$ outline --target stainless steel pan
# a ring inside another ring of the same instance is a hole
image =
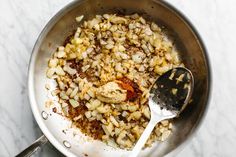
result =
[[[181,115],[179,118],[174,120],[174,125],[173,134],[166,142],[154,144],[151,148],[145,149],[140,156],[149,156],[153,157],[176,154],[181,147],[189,141],[190,137],[194,134],[202,121],[207,110],[207,102],[209,98],[210,84],[210,79],[209,62],[207,58],[207,53],[202,41],[196,31],[184,16],[166,2],[157,0],[79,0],[71,3],[58,12],[49,22],[43,30],[36,43],[32,53],[29,69],[29,94],[32,111],[37,122],[45,136],[42,137],[22,153],[19,156],[29,155],[37,148],[48,140],[61,152],[67,156],[76,156],[83,157],[87,155],[93,157],[114,157],[127,156],[128,151],[112,148],[100,142],[89,139],[75,129],[69,129],[63,132],[62,130],[69,127],[70,122],[58,114],[52,113],[51,109],[45,108],[45,102],[48,98],[48,94],[45,88],[46,83],[53,83],[46,79],[45,75],[48,59],[58,46],[62,44],[68,35],[76,29],[77,24],[74,18],[80,15],[84,15],[86,19],[91,19],[95,14],[114,13],[119,13],[123,14],[138,13],[150,20],[153,20],[164,28],[169,36],[174,40],[177,47],[181,53],[181,57],[184,63],[193,73],[195,80],[195,86],[193,94],[193,101]],[[75,137],[73,132],[77,132]]]

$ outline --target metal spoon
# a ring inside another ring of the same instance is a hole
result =
[[[149,137],[157,123],[163,120],[170,119],[178,116],[184,109],[188,103],[191,97],[193,89],[194,81],[193,75],[192,75],[191,71],[187,69],[182,67],[178,67],[170,70],[165,73],[158,78],[152,87],[150,91],[149,101],[149,105],[151,113],[151,117],[150,121],[132,151],[129,157],[136,157],[139,153]]]

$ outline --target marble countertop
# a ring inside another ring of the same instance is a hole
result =
[[[234,46],[236,46],[236,0],[219,1],[215,0],[167,0],[184,13],[196,27],[203,39],[209,52],[213,76],[213,88],[209,111],[204,122],[200,129],[186,147],[181,151],[177,157],[185,156],[194,157],[233,157],[236,153],[236,95],[236,54]],[[30,144],[42,134],[32,115],[27,94],[27,70],[32,48],[40,32],[52,16],[71,0],[58,0],[54,1],[50,0],[0,0],[0,69],[1,73],[0,80],[0,157],[14,156],[24,148]],[[46,157],[63,156],[52,145],[48,144],[34,156]]]

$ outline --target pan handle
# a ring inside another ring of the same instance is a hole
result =
[[[17,155],[15,156],[18,157],[29,157],[35,153],[40,148],[45,144],[49,141],[48,140],[45,135],[43,135],[39,138],[33,143],[28,147],[21,152]]]

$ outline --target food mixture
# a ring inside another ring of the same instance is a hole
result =
[[[152,22],[147,21],[142,17],[137,14],[124,16],[109,14],[104,14],[87,21],[83,21],[83,16],[75,18],[80,24],[73,36],[67,42],[64,46],[60,46],[50,59],[48,63],[48,68],[46,74],[48,78],[55,79],[57,83],[57,89],[53,91],[53,95],[58,96],[65,117],[69,118],[73,123],[77,127],[85,134],[95,139],[101,140],[114,147],[118,147],[128,149],[133,147],[146,127],[150,119],[150,112],[148,104],[149,89],[157,78],[165,72],[174,67],[181,66],[177,51],[172,43],[163,32],[159,26]],[[157,124],[145,146],[150,146],[155,140],[164,141],[171,134],[172,124],[169,120],[165,120]]]

